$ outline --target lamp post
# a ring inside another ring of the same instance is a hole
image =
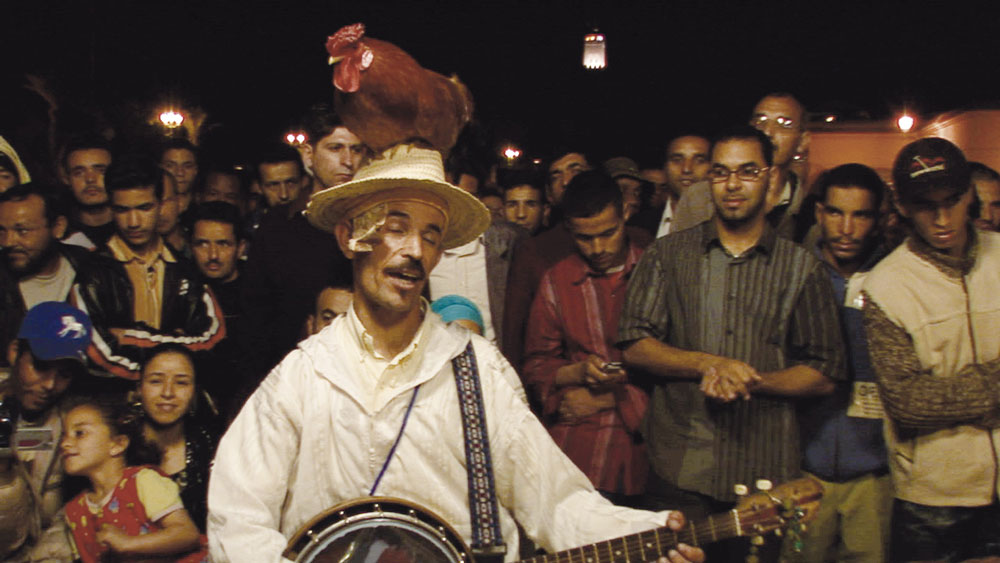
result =
[[[168,109],[160,113],[159,118],[160,122],[168,129],[175,129],[181,126],[184,122],[184,115],[172,109]]]
[[[606,46],[606,37],[596,29],[591,33],[584,35],[583,52],[583,58],[582,63],[584,67],[589,70],[601,70],[607,67]]]
[[[510,167],[522,156],[522,151],[514,145],[510,144],[504,146],[501,150],[501,155],[504,159],[506,166]]]
[[[301,145],[307,141],[307,136],[304,132],[300,131],[290,131],[285,135],[284,139],[288,144],[296,147]]]

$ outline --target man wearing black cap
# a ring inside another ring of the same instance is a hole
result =
[[[62,517],[58,514],[63,505],[61,464],[56,452],[61,432],[60,412],[56,404],[75,378],[84,371],[85,350],[91,339],[91,322],[83,312],[63,302],[42,302],[28,311],[14,341],[9,344],[6,353],[12,369],[9,379],[0,384],[0,560],[9,561],[72,560]]]
[[[973,229],[969,215],[972,196],[970,173],[966,158],[956,146],[943,139],[928,137],[905,146],[892,167],[899,210],[911,223],[914,233],[871,272],[863,287],[865,325],[882,400],[888,417],[886,434],[895,495],[892,517],[890,556],[893,561],[930,560],[959,560],[1000,555],[1000,505],[996,502],[1000,464],[1000,331],[1000,234]]]

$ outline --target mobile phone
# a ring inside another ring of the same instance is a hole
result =
[[[618,361],[614,361],[612,362],[605,362],[602,367],[602,371],[606,373],[623,371],[624,367],[622,362]]]

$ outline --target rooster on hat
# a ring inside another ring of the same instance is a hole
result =
[[[364,24],[358,23],[344,27],[328,38],[326,47],[330,57],[330,64],[335,65],[333,83],[336,88],[334,102],[336,110],[347,127],[377,153],[399,143],[426,143],[446,156],[455,143],[459,133],[472,116],[473,104],[469,91],[456,77],[448,78],[422,67],[407,53],[390,43],[366,37]]]

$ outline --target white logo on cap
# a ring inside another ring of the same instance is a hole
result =
[[[58,334],[59,337],[63,337],[73,334],[70,337],[75,339],[84,337],[86,334],[86,330],[83,324],[79,322],[71,315],[63,315],[61,319],[63,327]]]
[[[944,157],[932,157],[928,159],[922,158],[918,155],[913,157],[913,165],[911,165],[910,179],[915,178],[924,174],[932,172],[945,171],[946,169]]]

